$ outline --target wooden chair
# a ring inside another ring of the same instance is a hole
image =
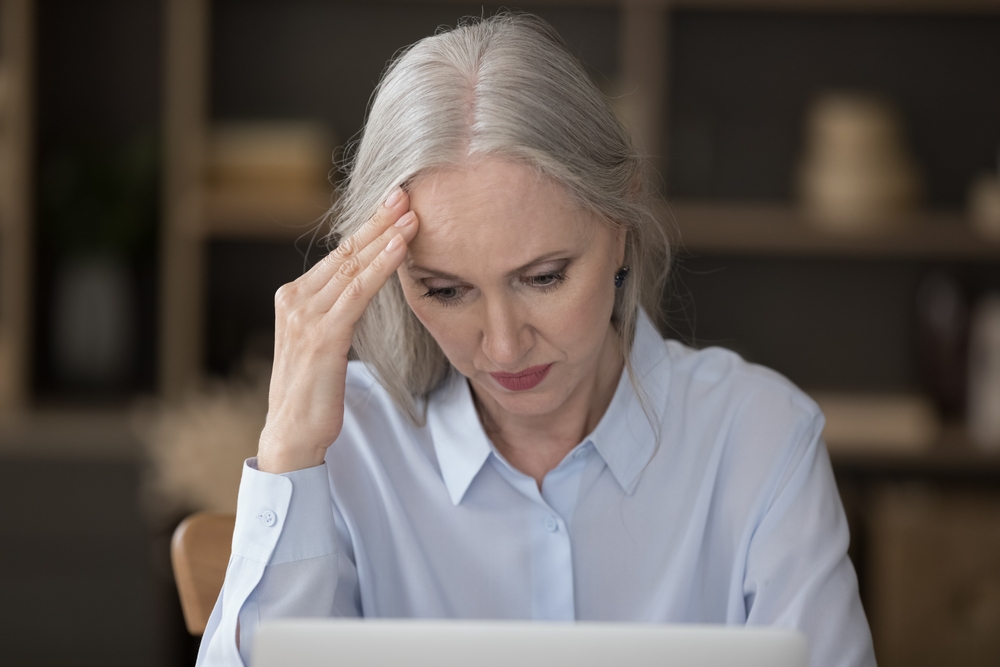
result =
[[[203,634],[212,610],[222,588],[230,555],[235,522],[235,514],[200,512],[189,516],[179,524],[173,534],[171,542],[171,559],[186,626],[191,634],[198,636]]]

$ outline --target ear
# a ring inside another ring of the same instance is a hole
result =
[[[615,266],[620,267],[624,265],[626,248],[628,237],[628,230],[623,227],[614,228],[614,244],[613,246],[616,260],[615,262]]]

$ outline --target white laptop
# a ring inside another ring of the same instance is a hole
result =
[[[488,621],[299,619],[275,621],[262,624],[256,637],[251,667],[623,667],[807,667],[808,659],[806,638],[798,632],[775,628],[611,623],[562,623],[507,621]]]

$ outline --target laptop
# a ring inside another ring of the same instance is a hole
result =
[[[808,667],[807,641],[801,633],[783,629],[757,627],[608,623],[556,623],[550,622],[339,619],[291,619],[262,623],[255,639],[252,667],[619,667],[733,667]]]

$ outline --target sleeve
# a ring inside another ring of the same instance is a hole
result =
[[[860,599],[856,574],[847,554],[849,531],[827,451],[821,437],[823,418],[817,413],[811,425],[798,441],[780,473],[780,478],[749,543],[743,587],[747,624],[783,626],[800,630],[809,639],[811,667],[874,667],[875,659],[869,627]]]
[[[256,470],[256,458],[245,462],[239,493],[232,551],[223,587],[207,625],[198,654],[197,666],[241,667],[249,662],[254,635],[262,620],[285,617],[359,616],[360,606],[357,602],[357,579],[346,534],[332,501],[326,464],[285,474],[271,474]]]

